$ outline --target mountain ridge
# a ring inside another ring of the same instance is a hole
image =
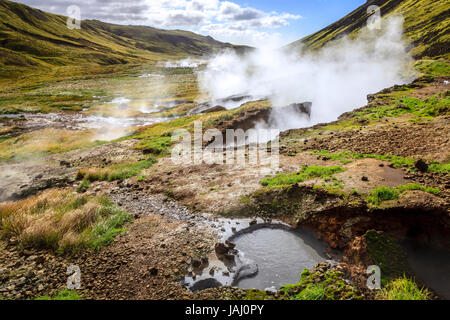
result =
[[[366,27],[367,21],[372,13],[367,12],[368,8],[373,5],[380,7],[380,12],[383,19],[396,14],[402,14],[404,18],[404,35],[410,45],[410,51],[412,56],[419,59],[425,57],[436,58],[441,57],[449,59],[450,37],[450,8],[442,2],[437,0],[369,0],[364,4],[337,21],[326,27],[306,37],[287,45],[287,48],[292,49],[316,50],[328,43],[336,40],[344,36],[356,37],[357,33]]]
[[[246,50],[248,47],[219,42],[211,37],[199,35],[192,32],[179,30],[165,30],[144,26],[129,26],[105,23],[97,20],[81,20],[81,29],[70,29],[66,27],[67,17],[50,13],[11,1],[0,1],[0,65],[4,70],[0,73],[0,77],[7,77],[12,73],[23,71],[28,68],[32,69],[47,68],[85,64],[101,65],[116,65],[183,57],[188,56],[203,56],[224,49]]]

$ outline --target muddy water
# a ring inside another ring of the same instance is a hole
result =
[[[409,264],[417,279],[418,280],[428,287],[434,290],[437,294],[446,299],[450,299],[450,250],[446,249],[427,246],[419,242],[410,240],[404,243],[404,248],[406,249]]]
[[[180,282],[192,291],[202,290],[207,288],[221,286],[237,286],[243,288],[250,288],[275,290],[286,284],[297,283],[300,278],[300,274],[303,269],[312,267],[317,263],[327,260],[327,255],[324,251],[327,247],[325,243],[319,240],[311,233],[305,230],[294,230],[284,223],[274,221],[267,223],[258,218],[257,223],[252,223],[250,219],[226,219],[222,218],[208,224],[217,230],[221,230],[219,234],[220,241],[228,240],[235,243],[237,252],[232,260],[219,259],[213,254],[206,265],[199,268],[190,270],[188,275]]]
[[[324,243],[315,238],[312,234],[306,231],[293,230],[277,227],[266,227],[249,232],[236,237],[232,240],[241,254],[241,259],[248,265],[256,264],[257,268],[257,273],[238,279],[235,284],[239,287],[247,289],[254,288],[262,290],[270,288],[278,290],[281,286],[298,282],[300,278],[300,274],[303,269],[312,267],[316,264],[326,260],[325,251],[326,247]]]

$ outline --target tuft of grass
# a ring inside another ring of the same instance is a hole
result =
[[[357,289],[346,283],[344,279],[344,275],[342,272],[330,269],[325,272],[318,272],[313,269],[312,270],[304,269],[301,274],[301,280],[296,284],[292,284],[284,286],[280,288],[280,294],[282,298],[286,298],[292,300],[336,300],[361,299],[357,292]]]
[[[401,192],[416,190],[418,190],[426,192],[431,194],[438,195],[440,194],[440,190],[438,188],[426,187],[417,183],[411,183],[413,184],[401,185],[397,186],[397,189]]]
[[[151,158],[137,162],[120,164],[111,166],[106,168],[96,168],[82,169],[78,171],[77,176],[77,180],[83,180],[88,182],[101,181],[107,181],[124,180],[137,175],[143,170],[148,168],[152,166],[156,161],[152,156]]]
[[[65,289],[58,292],[58,293],[53,296],[48,296],[48,295],[35,298],[35,300],[80,300],[82,299],[82,295],[80,295],[74,290]]]
[[[419,119],[423,118],[428,119],[442,115],[448,114],[450,110],[450,100],[447,91],[443,93],[439,93],[431,97],[422,100],[414,97],[404,96],[394,99],[391,101],[385,101],[386,105],[367,107],[353,113],[353,115],[358,118],[377,121],[387,117],[398,117],[404,114],[410,114],[415,116]]]
[[[450,163],[445,164],[441,164],[437,162],[433,162],[429,165],[428,170],[429,171],[431,171],[439,173],[450,173]]]
[[[347,151],[336,153],[332,153],[326,150],[317,150],[312,152],[315,155],[326,158],[336,161],[339,161],[344,164],[347,164],[355,160],[364,159],[375,159],[383,161],[388,161],[392,163],[394,167],[400,168],[403,167],[408,167],[412,171],[416,171],[414,165],[417,160],[412,158],[390,155],[368,154],[364,154],[356,153],[351,151]],[[428,171],[443,173],[450,173],[450,164],[442,164],[438,162],[434,161],[429,166]]]
[[[296,297],[296,300],[322,300],[324,299],[326,295],[324,287],[322,284],[308,284],[306,288],[301,291]]]
[[[433,60],[421,60],[416,62],[415,67],[418,70],[422,73],[426,75],[433,76],[449,76],[450,74],[450,64],[447,63],[443,61]]]
[[[384,186],[373,189],[367,198],[368,202],[372,204],[377,205],[384,201],[393,200],[398,199],[399,195],[404,192],[415,190],[419,190],[425,192],[435,195],[439,195],[440,191],[438,188],[426,187],[417,183],[410,183],[412,184],[400,185],[395,188],[388,187],[384,187]]]
[[[103,218],[97,223],[87,230],[88,235],[87,246],[96,249],[98,249],[111,243],[116,235],[120,234],[126,230],[123,226],[124,225],[132,220],[131,215],[128,213],[122,210],[113,204],[106,198],[100,198],[99,200],[102,206],[99,213]]]
[[[371,203],[377,205],[384,201],[398,199],[399,193],[399,191],[393,188],[387,187],[378,187],[373,190],[372,190],[367,199]]]
[[[338,166],[332,166],[328,167],[324,166],[303,166],[299,172],[293,173],[280,173],[273,177],[264,179],[260,182],[262,186],[274,187],[278,187],[287,186],[310,179],[319,178],[323,178],[332,176],[333,174],[345,171],[346,170]]]
[[[77,188],[77,192],[81,193],[85,192],[89,189],[90,183],[88,180],[83,180]]]
[[[403,277],[393,280],[387,284],[385,288],[382,291],[379,297],[380,299],[389,300],[428,300],[430,293],[426,288],[419,288],[413,279],[406,277],[404,274]]]
[[[26,199],[14,202],[7,202],[0,204],[0,237],[5,238],[16,237],[21,248],[33,247],[40,249],[51,249],[63,253],[73,252],[82,249],[97,249],[110,243],[117,234],[124,231],[123,225],[127,222],[132,220],[132,216],[111,203],[107,198],[101,197],[92,198],[87,196],[74,194],[68,190],[51,189]]]
[[[260,300],[265,300],[268,296],[269,295],[265,291],[254,289],[250,290],[248,290],[245,295],[244,300],[253,300],[251,301]]]

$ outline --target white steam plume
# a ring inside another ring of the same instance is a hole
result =
[[[212,58],[204,72],[199,73],[199,85],[202,92],[210,97],[212,101],[238,94],[249,95],[257,98],[269,97],[275,109],[271,116],[270,127],[285,130],[308,126],[318,123],[332,121],[345,112],[350,111],[367,103],[366,96],[387,87],[409,81],[403,76],[411,60],[407,54],[402,38],[402,17],[396,16],[384,21],[381,30],[370,30],[366,27],[355,40],[344,38],[334,42],[319,51],[298,55],[281,50],[257,50],[243,57],[231,52],[226,52]],[[306,101],[313,102],[310,120],[299,114],[286,114],[287,112],[277,112],[275,108]]]

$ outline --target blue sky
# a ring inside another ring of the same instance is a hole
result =
[[[281,33],[286,37],[294,40],[311,34],[321,29],[338,20],[365,3],[367,0],[244,0],[246,1],[237,0],[236,2],[244,6],[248,6],[258,8],[264,11],[269,11],[288,12],[294,14],[302,15],[302,19],[291,21],[289,26],[281,28],[277,31]]]
[[[366,2],[365,0],[75,0],[16,0],[18,1],[49,12],[67,15],[67,8],[71,5],[79,5],[82,19],[96,19],[112,23],[146,25],[167,29],[184,29],[211,36],[219,40],[239,44],[258,46],[271,44],[275,46],[283,45],[299,39],[317,31],[344,16]]]

